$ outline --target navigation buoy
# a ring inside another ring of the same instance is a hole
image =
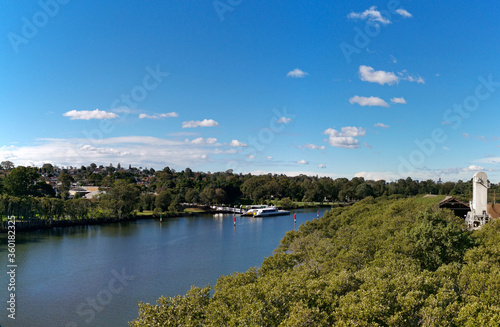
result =
[[[319,218],[319,211],[317,211],[317,218]]]
[[[294,214],[294,223],[296,223],[296,214]]]
[[[234,222],[234,226],[236,226],[236,217],[234,215],[234,221],[233,219]]]
[[[160,213],[160,222],[162,222],[162,215]]]

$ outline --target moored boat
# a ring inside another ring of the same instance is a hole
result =
[[[257,208],[253,208],[247,211],[245,214],[247,216],[262,217],[267,216],[288,215],[290,214],[290,212],[286,210],[279,210],[277,207],[273,206],[262,206],[264,207]]]

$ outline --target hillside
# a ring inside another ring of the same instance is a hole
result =
[[[464,230],[463,222],[449,212],[437,209],[438,198],[391,199],[384,197],[376,199],[369,197],[350,207],[334,209],[321,218],[304,224],[295,232],[289,231],[272,257],[265,258],[260,269],[252,268],[246,272],[220,277],[213,290],[208,286],[201,288],[193,287],[186,295],[159,299],[157,305],[139,303],[139,317],[129,325],[136,326],[354,326],[498,326],[500,315],[500,223],[494,221],[480,231],[470,233]]]

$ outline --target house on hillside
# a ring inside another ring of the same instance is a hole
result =
[[[465,218],[467,214],[470,210],[470,206],[467,204],[451,196],[447,196],[444,200],[439,203],[439,208],[452,210],[456,216],[461,218]]]

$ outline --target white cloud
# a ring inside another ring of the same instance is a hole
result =
[[[182,123],[182,128],[187,128],[206,127],[214,127],[219,126],[218,122],[217,122],[212,119],[205,119],[201,121],[187,121]]]
[[[293,70],[289,72],[288,72],[286,76],[288,77],[297,78],[302,78],[308,75],[309,74],[305,72],[297,68]]]
[[[334,129],[330,128],[324,131],[324,134],[329,135],[328,141],[331,146],[351,149],[360,147],[359,140],[354,137],[365,136],[366,134],[365,129],[356,127],[342,127],[340,132]]]
[[[391,127],[387,125],[382,123],[377,123],[373,125],[375,127],[384,128],[388,128]]]
[[[300,148],[305,148],[317,150],[324,150],[325,148],[325,146],[320,146],[312,144],[306,144],[299,147]]]
[[[247,144],[244,143],[237,140],[232,140],[230,144],[230,146],[237,147],[247,147]]]
[[[462,133],[463,137],[467,139],[470,138],[470,134],[468,133],[463,133],[463,135]]]
[[[296,162],[299,164],[305,165],[309,163],[305,160],[300,160]]]
[[[269,160],[272,160],[274,158],[271,156],[267,156],[268,161]]]
[[[157,119],[166,118],[177,117],[179,116],[178,113],[174,112],[169,112],[171,113],[162,113],[151,115],[146,114],[142,113],[139,116],[140,119]]]
[[[358,104],[361,106],[372,106],[389,107],[389,105],[387,102],[380,98],[371,96],[369,97],[358,96],[356,95],[349,99],[350,104]]]
[[[400,8],[395,10],[397,11],[396,12],[400,15],[406,18],[410,18],[413,17],[412,14],[410,14],[407,10]]]
[[[116,114],[111,112],[102,111],[98,109],[96,109],[92,111],[85,110],[81,111],[73,110],[67,112],[62,115],[69,118],[70,116],[70,120],[80,120],[101,119],[112,119],[120,117]]]
[[[348,15],[348,18],[356,20],[366,20],[370,22],[378,22],[384,24],[389,24],[392,22],[391,21],[382,15],[380,11],[376,10],[376,6],[373,6],[363,12],[360,13],[352,12]]]
[[[394,97],[390,100],[392,103],[405,104],[407,103],[405,99],[403,97],[397,98],[398,97]]]
[[[287,124],[291,122],[293,120],[291,119],[292,118],[283,117],[279,118],[276,122],[279,123]]]
[[[467,169],[470,171],[481,171],[485,169],[484,167],[475,165],[470,165]]]
[[[386,72],[381,70],[375,71],[372,67],[361,65],[359,68],[359,75],[361,80],[364,81],[379,83],[381,85],[387,84],[391,85],[395,83],[398,83],[400,78],[393,72]]]
[[[318,168],[323,168],[321,169],[326,168],[326,165],[322,164],[321,164],[320,165],[319,163]]]
[[[378,83],[381,85],[387,84],[388,85],[392,85],[398,83],[402,80],[405,80],[411,82],[415,82],[421,84],[425,84],[425,80],[417,74],[418,75],[411,75],[405,70],[396,73],[383,71],[382,70],[376,71],[370,66],[361,65],[359,68],[359,75],[361,80],[369,82]]]

